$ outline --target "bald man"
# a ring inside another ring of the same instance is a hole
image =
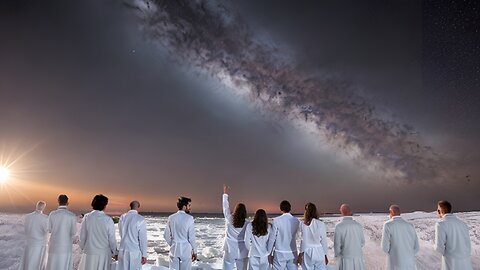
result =
[[[146,263],[147,255],[147,236],[145,218],[137,212],[141,204],[137,201],[133,201],[129,204],[131,210],[121,216],[118,225],[121,239],[120,244],[117,270],[138,270],[142,269],[142,265]]]
[[[25,220],[25,232],[27,240],[27,245],[24,252],[24,256],[19,269],[22,270],[43,270],[45,267],[45,259],[47,242],[48,228],[48,216],[42,213],[45,208],[47,204],[43,201],[38,201],[36,205],[36,210],[31,213],[26,215]]]
[[[442,270],[472,270],[471,259],[471,247],[469,231],[467,224],[452,214],[452,205],[447,201],[439,201],[437,204],[437,212],[441,220],[437,221],[435,228],[435,250],[442,254]]]
[[[364,270],[365,268],[362,249],[365,244],[365,242],[362,225],[361,225],[352,218],[352,213],[349,204],[342,204],[340,208],[340,212],[343,217],[341,222],[335,226],[334,241],[334,253],[339,266],[339,270]]]
[[[401,216],[400,218],[401,212],[399,205],[391,205],[389,208],[389,220],[384,223],[383,228],[381,246],[383,251],[388,254],[387,261],[387,270],[416,270],[416,260],[415,255],[419,250],[418,238],[414,226],[406,221]]]

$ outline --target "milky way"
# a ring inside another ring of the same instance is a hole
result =
[[[142,1],[125,2],[125,5],[138,14],[141,27],[148,39],[158,44],[176,58],[183,65],[201,70],[220,82],[247,93],[248,97],[258,103],[260,109],[264,109],[279,117],[295,122],[303,121],[313,128],[318,140],[327,144],[344,153],[363,166],[383,174],[386,178],[401,180],[406,182],[439,180],[444,178],[444,158],[435,153],[431,148],[419,141],[418,134],[413,127],[378,114],[373,105],[355,91],[355,85],[336,76],[300,71],[293,57],[287,56],[266,39],[255,34],[237,13],[223,3],[212,1]]]

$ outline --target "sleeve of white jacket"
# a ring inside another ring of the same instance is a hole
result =
[[[301,231],[301,236],[300,249],[300,253],[303,253],[305,250],[305,239],[303,238],[307,237],[305,235],[304,228],[303,224],[300,224],[299,230]]]
[[[145,220],[142,220],[139,225],[139,236],[140,250],[142,254],[142,257],[147,257],[147,237],[146,224]]]
[[[112,256],[113,255],[117,255],[118,253],[116,240],[115,235],[115,226],[113,221],[109,216],[108,218],[107,225],[107,229],[109,244]]]
[[[418,253],[420,247],[419,246],[418,236],[417,235],[415,229],[414,230],[415,237],[414,244],[414,252],[415,254]],[[412,227],[414,228],[413,224]]]
[[[74,214],[71,219],[71,226],[70,235],[71,233],[70,237],[72,238],[70,238],[73,244],[73,242],[77,231],[76,218]]]
[[[172,244],[172,239],[170,225],[170,219],[168,219],[167,222],[164,233],[164,238],[168,245],[171,246]]]
[[[267,249],[270,253],[273,251],[273,247],[276,239],[276,230],[275,230],[273,225],[269,225],[269,234],[267,242]]]
[[[83,250],[84,250],[86,242],[87,234],[86,226],[87,220],[86,216],[85,216],[82,223],[81,227],[80,236],[80,240],[79,245],[82,251]]]
[[[45,220],[42,225],[43,225],[42,228],[42,232],[46,234],[47,232],[48,234],[48,219],[45,219]]]
[[[342,237],[340,231],[341,230],[337,227],[335,227],[334,236],[334,255],[335,257],[339,257],[341,256],[342,244],[342,240],[341,242]]]
[[[390,249],[390,234],[389,229],[387,224],[385,223],[383,226],[382,234],[381,245],[382,250],[386,253],[389,253]]]
[[[192,217],[191,222],[191,223],[188,230],[188,239],[193,251],[193,253],[197,254],[197,249],[195,233],[194,221]]]
[[[244,237],[244,242],[247,250],[249,251],[251,246],[252,229],[251,224],[250,222],[247,226]]]
[[[435,250],[443,255],[445,251],[446,238],[446,234],[444,230],[440,225],[438,222],[437,222],[435,226],[435,239],[434,248]]]
[[[364,231],[363,226],[360,225],[361,237],[361,247],[364,247],[365,246],[365,242]]]
[[[222,197],[222,204],[223,212],[225,220],[229,223],[232,223],[232,216],[230,210],[228,196],[229,195],[224,193]]]
[[[327,237],[326,232],[326,226],[322,221],[321,226],[321,242],[324,252],[325,256],[327,255],[328,251]]]

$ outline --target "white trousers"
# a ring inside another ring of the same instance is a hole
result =
[[[268,256],[258,257],[252,256],[248,258],[248,270],[266,270],[270,269],[270,266],[268,260]]]
[[[117,270],[140,270],[142,269],[141,258],[142,260],[142,255],[140,251],[130,251],[120,250],[118,255],[118,259]]]
[[[191,265],[192,263],[191,258],[187,258],[183,259],[178,257],[171,257],[170,255],[169,269],[176,270],[189,270],[191,269]]]
[[[273,269],[276,270],[285,270],[283,269],[292,270],[296,270],[298,269],[297,266],[295,259],[285,260],[280,261],[274,257],[273,264]]]
[[[223,262],[223,270],[230,270],[234,269],[235,265],[237,270],[247,270],[248,264],[248,258],[230,259],[228,259],[224,257]]]
[[[73,263],[72,254],[70,253],[61,254],[55,253],[48,253],[47,265],[46,269],[49,270],[60,270],[58,269],[67,270],[73,270]]]
[[[26,249],[25,247],[24,255],[19,268],[21,270],[44,270],[46,265],[46,246],[37,246],[33,245],[29,246],[27,245]]]
[[[106,254],[87,254],[83,253],[79,264],[78,270],[111,270],[112,259],[110,254],[104,253]]]

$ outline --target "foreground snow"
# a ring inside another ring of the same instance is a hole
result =
[[[17,270],[26,243],[24,234],[23,219],[23,215],[13,214],[0,214],[0,269]],[[434,224],[437,219],[435,213],[415,212],[401,215],[408,221],[414,224],[419,238],[420,246],[420,251],[417,256],[418,268],[420,270],[440,269],[441,256],[433,250],[434,230]],[[387,218],[386,214],[362,214],[354,218],[364,226],[364,230],[366,241],[366,245],[364,249],[364,255],[366,263],[366,268],[370,270],[385,269],[385,256],[380,247],[381,232],[383,224]],[[455,214],[469,225],[472,248],[472,260],[474,269],[480,269],[480,212],[468,212]],[[199,251],[201,257],[216,257],[216,260],[208,263],[198,262],[194,264],[196,269],[221,269],[221,250],[216,250],[219,248],[205,247]],[[334,269],[335,261],[333,255],[333,233],[335,224],[340,220],[337,216],[330,218],[321,218],[327,225],[329,256],[331,266],[330,269]],[[168,266],[164,254],[156,255],[154,252],[151,256],[157,257],[152,259],[149,255],[149,261],[156,264],[145,265],[143,269],[148,270],[165,270]],[[223,238],[223,229],[220,227],[213,227],[206,224],[204,229],[199,229],[207,236],[216,235],[220,243]],[[80,250],[78,245],[74,245],[75,268],[78,265],[80,256]],[[155,237],[155,232],[149,232],[149,237]],[[196,236],[201,240],[202,235]]]

